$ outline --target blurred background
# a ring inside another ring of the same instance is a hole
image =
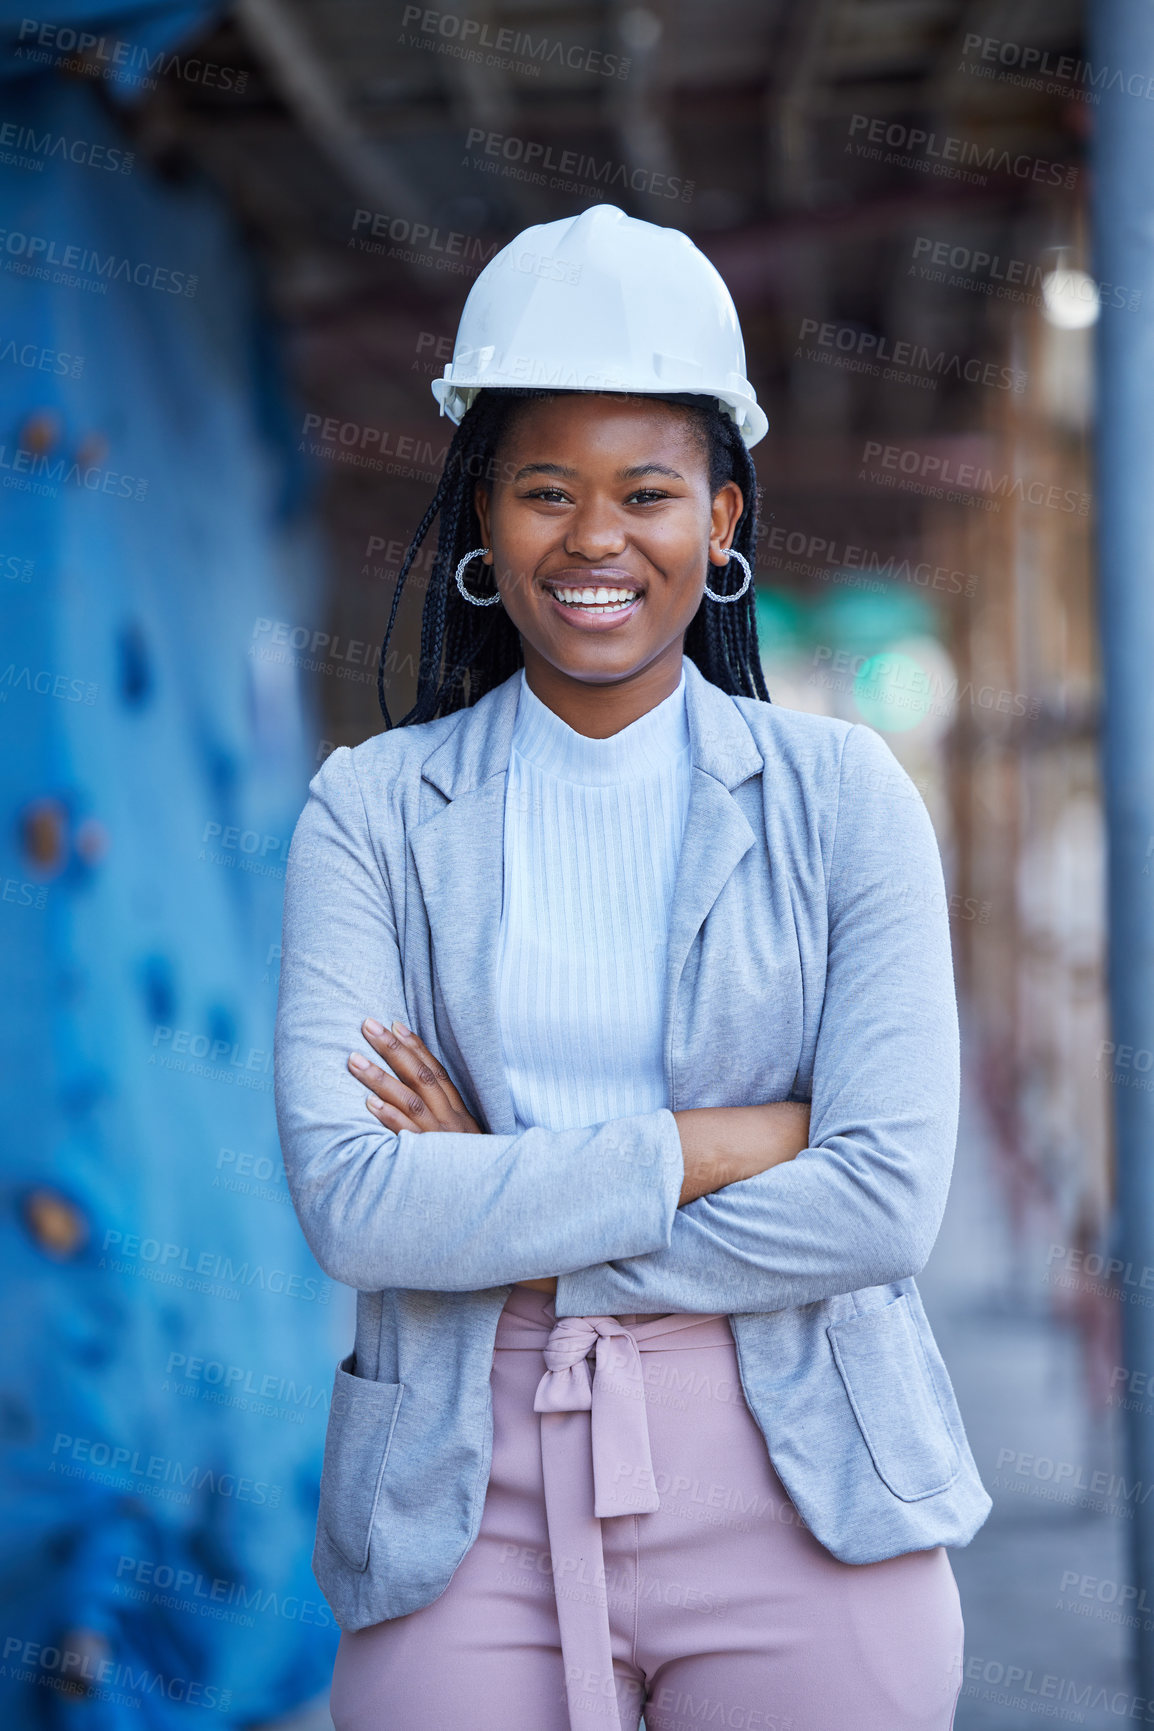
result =
[[[1147,1082],[1152,1052],[1110,1035],[1092,435],[1097,321],[1138,334],[1147,311],[1139,283],[1104,281],[1091,256],[1091,143],[1113,71],[1089,54],[1077,0],[658,0],[270,1],[32,5],[0,24],[0,501],[4,650],[0,658],[0,929],[6,954],[3,1251],[10,1321],[0,1337],[0,1420],[7,1460],[0,1594],[0,1714],[6,1727],[323,1726],[337,1631],[308,1567],[332,1366],[351,1340],[351,1295],[319,1274],[295,1225],[275,1136],[270,1067],[284,860],[309,779],[330,750],[377,732],[376,659],[401,558],[427,504],[452,430],[430,396],[475,275],[520,229],[603,202],[688,232],[730,283],[770,432],[754,453],[763,492],[757,599],[766,681],[775,702],[865,722],[881,732],[923,792],[942,847],[964,1028],[965,1106],[950,1211],[922,1285],[995,1510],[971,1547],[953,1554],[968,1626],[959,1731],[1009,1730],[1040,1714],[1094,1727],[1148,1719],[1135,1643],[1154,1618],[1138,1573],[1147,1484],[1122,1446],[1128,1416],[1154,1409],[1119,1322],[1151,1271],[1114,1260],[1114,1106]],[[413,701],[425,551],[402,606],[388,688],[394,716]],[[1126,99],[1145,104],[1154,73],[1137,54]]]

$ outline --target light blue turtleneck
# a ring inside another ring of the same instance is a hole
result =
[[[593,739],[574,730],[530,690],[522,668],[506,791],[504,822],[504,880],[497,969],[499,1027],[518,1128],[573,1129],[669,1105],[662,1056],[668,916],[687,813],[691,770],[684,667],[677,689],[653,709],[607,739]]]

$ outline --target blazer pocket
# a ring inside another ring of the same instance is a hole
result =
[[[887,1305],[829,1326],[827,1330],[840,1376],[877,1472],[889,1489],[902,1501],[914,1501],[937,1494],[953,1483],[961,1470],[961,1460],[934,1387],[906,1295]]]
[[[337,1367],[325,1440],[319,1500],[319,1518],[334,1546],[353,1569],[363,1571],[367,1568],[371,1534],[386,1462],[405,1384],[374,1381],[353,1373],[354,1355],[350,1354]]]

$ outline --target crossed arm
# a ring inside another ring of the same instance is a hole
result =
[[[680,1139],[684,1174],[678,1207],[792,1159],[809,1145],[809,1107],[802,1103],[778,1102],[764,1105],[691,1109],[673,1111]],[[356,1052],[347,1059],[350,1073],[370,1090],[365,1102],[368,1111],[388,1130],[422,1133],[428,1130],[482,1135],[445,1069],[419,1037],[397,1019],[387,1028],[372,1018],[361,1023],[364,1039],[389,1067],[387,1071]],[[557,1277],[538,1277],[517,1282],[538,1290],[556,1293]]]
[[[306,1238],[326,1274],[353,1287],[467,1292],[556,1277],[557,1315],[778,1310],[917,1275],[929,1255],[945,1206],[957,1127],[958,1033],[941,862],[925,806],[878,736],[853,727],[843,743],[837,828],[826,844],[828,935],[822,1011],[813,1054],[808,1143],[800,1109],[784,1105],[643,1113],[576,1130],[480,1134],[433,1054],[390,1044],[369,1048],[399,1067],[386,1089],[359,1090],[348,1058],[350,1033],[365,1010],[391,1016],[407,1001],[390,891],[370,834],[353,753],[338,748],[315,777],[290,852],[276,1043],[276,1108],[290,1189]]]

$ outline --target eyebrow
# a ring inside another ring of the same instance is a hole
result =
[[[664,476],[672,479],[683,480],[684,478],[679,472],[667,466],[655,463],[648,463],[634,466],[618,471],[617,478],[623,481],[638,479],[648,474],[655,474]]]
[[[628,481],[641,478],[646,475],[655,474],[678,480],[684,480],[684,476],[670,467],[656,463],[646,463],[625,468],[618,471],[615,478],[621,481]],[[551,463],[536,463],[523,466],[513,477],[514,482],[536,475],[546,475],[567,479],[577,478],[578,471],[570,467]]]

